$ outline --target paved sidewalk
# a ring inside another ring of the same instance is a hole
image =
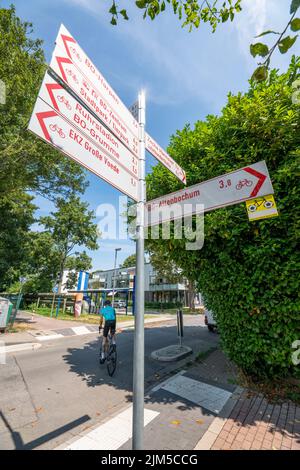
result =
[[[229,416],[228,419],[224,420],[218,434],[217,432],[212,438],[211,434],[212,430],[207,433],[198,444],[196,449],[229,450],[300,450],[300,407],[290,402],[279,404],[270,404],[261,394],[250,394],[249,391],[244,390]]]
[[[300,408],[291,402],[280,404],[271,404],[261,395],[252,393],[234,384],[236,370],[220,350],[216,350],[199,364],[185,368],[148,391],[145,398],[144,449],[149,450],[227,450],[300,450]],[[60,446],[59,449],[131,450],[132,446],[132,408],[127,408],[96,426],[87,433],[82,433]]]
[[[98,333],[98,325],[69,320],[59,320],[55,318],[44,317],[37,314],[33,314],[24,311],[20,311],[17,316],[16,320],[16,324],[21,323],[26,323],[29,327],[29,329],[25,331],[13,333],[5,333],[0,335],[0,339],[8,345],[30,342],[34,340],[45,341],[62,338],[68,336],[74,336]],[[174,321],[174,316],[168,315],[157,315],[157,318],[145,318],[145,326],[156,325]],[[130,315],[127,321],[117,322],[117,329],[120,330],[134,327],[134,320]]]

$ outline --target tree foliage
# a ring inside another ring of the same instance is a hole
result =
[[[46,67],[41,39],[33,39],[33,28],[31,23],[22,21],[16,15],[15,9],[13,5],[9,8],[0,8],[0,79],[5,85],[5,94],[1,95],[0,112],[0,207],[1,213],[0,236],[0,289],[6,289],[12,282],[17,282],[20,275],[25,275],[27,268],[30,273],[37,260],[43,260],[43,249],[40,255],[37,254],[38,247],[42,249],[40,244],[46,242],[42,235],[30,233],[30,226],[35,220],[34,214],[36,208],[33,204],[33,194],[39,194],[53,201],[59,196],[67,197],[74,192],[82,193],[86,186],[85,174],[81,167],[28,132],[27,127]],[[39,281],[43,278],[36,274],[33,282]],[[48,272],[45,278],[46,285],[51,277]],[[44,269],[48,270],[49,263]],[[36,254],[36,261],[32,257]]]
[[[299,375],[299,369],[292,362],[292,343],[299,338],[300,331],[299,324],[299,274],[300,270],[299,249],[300,193],[298,180],[300,157],[300,105],[292,101],[293,84],[299,75],[300,59],[293,57],[288,72],[281,75],[276,71],[271,71],[268,82],[257,83],[252,80],[248,93],[235,95],[230,94],[226,105],[219,116],[208,116],[205,122],[198,121],[193,129],[188,125],[171,138],[169,153],[187,172],[188,186],[262,160],[266,161],[270,173],[280,217],[249,223],[244,205],[239,205],[213,211],[205,215],[205,243],[201,251],[185,251],[185,240],[147,240],[148,249],[163,251],[196,282],[208,308],[215,312],[220,331],[223,348],[235,362],[248,373],[271,376],[289,374]],[[180,185],[168,171],[159,164],[147,178],[147,200],[179,189]]]
[[[152,20],[169,8],[178,18],[182,22],[182,26],[188,26],[190,30],[194,27],[198,28],[201,23],[208,23],[212,26],[213,33],[216,29],[218,24],[226,22],[229,20],[233,21],[235,14],[241,12],[241,0],[215,0],[211,1],[207,0],[199,2],[198,0],[137,0],[135,3],[138,9],[142,10],[144,19],[148,17]],[[129,19],[126,9],[120,9],[117,1],[113,0],[109,11],[112,16],[111,21],[111,25],[117,25],[119,14],[125,21]]]
[[[61,286],[63,272],[66,267],[69,269],[87,268],[90,263],[89,257],[85,254],[80,254],[73,250],[80,246],[84,246],[92,250],[98,249],[97,239],[100,235],[94,222],[94,213],[88,210],[88,204],[80,201],[79,196],[71,195],[68,201],[60,197],[56,203],[57,211],[48,216],[40,218],[40,222],[44,225],[45,229],[51,236],[59,258],[59,272],[60,277],[59,282]],[[73,257],[67,264],[67,260],[73,255]]]
[[[83,171],[80,166],[71,161],[58,152],[29,133],[27,127],[44,73],[46,69],[41,40],[32,40],[32,23],[22,22],[16,15],[14,6],[8,9],[0,8],[0,78],[6,85],[6,102],[0,106],[0,195],[4,192],[14,194],[21,190],[28,190],[35,191],[53,200],[57,194],[68,194],[73,190],[83,191],[86,185]]]
[[[125,259],[120,267],[123,268],[127,268],[132,267],[136,265],[136,255],[134,254],[132,254]]]
[[[264,31],[256,37],[259,38],[268,35],[277,35],[278,37],[274,44],[270,47],[263,43],[259,42],[250,45],[250,52],[253,57],[259,56],[265,58],[264,62],[260,63],[256,70],[254,72],[252,78],[257,81],[263,81],[267,79],[271,58],[277,48],[281,54],[287,53],[295,43],[299,35],[294,35],[290,36],[286,31],[296,32],[300,30],[300,18],[295,17],[300,6],[300,0],[292,0],[290,8],[290,14],[291,16],[282,33],[271,30]]]

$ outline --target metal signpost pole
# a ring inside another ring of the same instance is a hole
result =
[[[136,269],[135,312],[135,327],[134,350],[133,377],[133,435],[132,444],[133,450],[143,450],[144,414],[144,209],[146,197],[145,178],[145,93],[140,91],[139,98],[139,190],[138,194],[139,196],[136,234],[137,238],[136,243]]]

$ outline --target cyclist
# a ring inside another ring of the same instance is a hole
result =
[[[101,332],[104,317],[105,321],[103,332],[102,350],[101,351],[100,363],[103,364],[105,359],[105,352],[107,351],[108,343],[108,334],[110,331],[112,340],[112,344],[115,345],[116,317],[116,313],[115,309],[111,305],[111,301],[107,299],[104,303],[104,307],[100,309],[99,313],[100,315],[99,333]]]

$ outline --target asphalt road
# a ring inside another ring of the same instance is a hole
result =
[[[38,351],[21,352],[8,355],[6,365],[0,365],[0,449],[52,449],[83,431],[115,414],[127,406],[132,400],[133,330],[126,330],[117,336],[118,366],[113,378],[108,377],[106,366],[100,366],[98,361],[99,347],[99,338],[93,334],[85,336],[68,337],[44,343]],[[177,330],[175,321],[145,328],[145,389],[150,388],[162,380],[164,376],[180,367],[180,363],[164,363],[153,360],[150,356],[151,352],[177,342]],[[195,355],[201,351],[205,351],[218,344],[218,335],[208,332],[204,325],[202,316],[185,317],[184,344],[192,347]]]

